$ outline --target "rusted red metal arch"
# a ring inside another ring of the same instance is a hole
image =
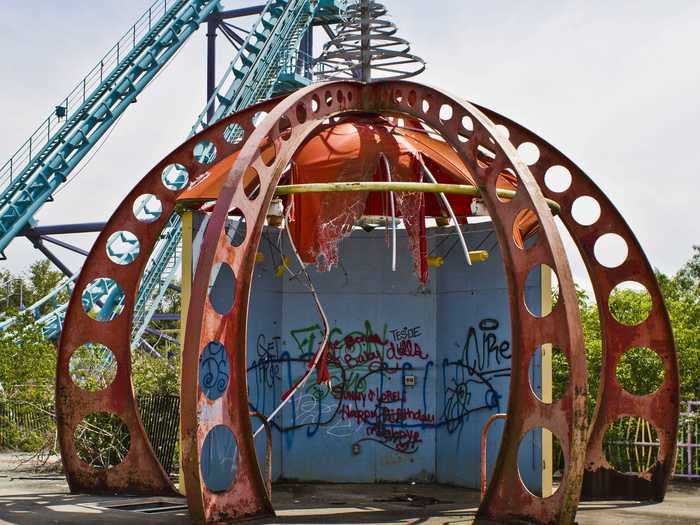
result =
[[[163,184],[162,175],[165,168],[176,163],[184,167],[193,182],[210,167],[196,161],[193,152],[196,145],[203,141],[215,142],[220,157],[230,155],[242,147],[242,142],[230,143],[223,139],[223,132],[230,126],[239,125],[249,133],[252,128],[251,119],[257,112],[270,110],[278,101],[272,100],[249,108],[211,127],[185,142],[162,160],[140,181],[121,203],[95,242],[83,266],[68,307],[59,344],[56,377],[56,408],[58,433],[63,463],[71,490],[75,492],[113,493],[117,491],[140,494],[172,494],[176,492],[167,474],[159,463],[144,430],[136,405],[131,377],[131,353],[130,349],[131,319],[140,278],[159,235],[174,210],[177,197],[187,186],[174,191]],[[120,417],[129,430],[131,445],[126,457],[119,465],[109,469],[95,469],[83,462],[76,453],[74,434],[76,428],[85,417],[96,412],[108,412]],[[87,343],[103,344],[111,350],[117,362],[116,378],[104,389],[95,393],[83,390],[72,381],[69,371],[69,362],[74,351]],[[110,321],[104,322],[93,319],[84,312],[81,303],[82,292],[92,280],[101,277],[113,278],[125,294],[124,307],[118,316]],[[106,243],[113,233],[123,230],[133,233],[139,241],[139,255],[128,265],[118,265],[107,257]],[[162,211],[158,219],[149,223],[140,222],[133,212],[135,200],[147,193],[160,199]]]
[[[199,522],[212,522],[272,512],[256,460],[247,408],[245,361],[247,308],[255,256],[267,210],[280,177],[295,151],[326,119],[357,112],[413,117],[427,123],[450,143],[476,178],[495,225],[509,281],[513,340],[513,357],[509,414],[495,471],[478,515],[498,520],[526,517],[541,523],[572,523],[581,487],[586,445],[586,366],[581,328],[574,286],[560,237],[538,184],[511,144],[501,136],[490,121],[476,108],[423,85],[406,82],[379,82],[367,85],[344,82],[313,86],[288,97],[275,108],[247,139],[228,177],[206,229],[194,280],[187,324],[183,384],[183,457],[190,510]],[[553,496],[543,499],[530,494],[519,479],[516,454],[523,434],[538,426],[549,428],[559,438],[567,461],[561,486]],[[210,492],[199,477],[198,453],[208,432],[217,425],[226,425],[234,434],[238,451],[238,468],[234,482],[225,492]],[[556,343],[567,355],[571,370],[569,386],[562,399],[549,405],[539,401],[528,384],[528,363],[536,348],[543,343]],[[196,369],[198,355],[210,341],[222,342],[232,363],[231,380],[223,397],[213,402],[206,399],[197,384]],[[552,313],[540,319],[529,313],[524,302],[524,284],[530,270],[546,263],[556,272],[560,285],[560,297]],[[214,268],[227,264],[236,278],[235,302],[229,313],[217,313],[206,295]],[[513,239],[513,226],[521,210],[532,210],[542,226],[536,243],[524,250]],[[248,227],[247,237],[239,247],[232,246],[224,230],[225,219],[234,207],[245,216]],[[496,195],[496,177],[507,168],[520,180],[517,196],[509,202],[501,202]],[[255,195],[246,194],[244,179],[254,174],[260,179],[260,191]],[[260,145],[274,144],[274,154],[263,161]],[[477,154],[487,152],[493,159],[487,166],[477,161]]]
[[[582,495],[583,499],[645,499],[662,500],[674,468],[679,410],[679,377],[676,351],[670,322],[660,289],[651,266],[634,234],[620,213],[604,193],[579,167],[553,146],[522,126],[486,108],[480,108],[495,124],[504,126],[508,131],[510,142],[517,148],[526,143],[535,144],[540,154],[539,159],[529,167],[545,197],[555,199],[561,206],[560,218],[576,244],[588,271],[598,304],[603,344],[603,363],[595,413],[591,423]],[[649,471],[638,474],[620,473],[606,461],[603,450],[603,437],[609,425],[622,416],[638,416],[654,424],[660,439],[659,459]],[[662,358],[665,374],[664,382],[657,391],[644,396],[636,396],[622,389],[616,378],[616,367],[623,354],[632,347],[646,347],[656,352]],[[652,300],[652,308],[646,320],[635,326],[622,325],[612,316],[609,306],[610,293],[620,282],[637,282],[647,288]],[[609,233],[617,234],[624,240],[628,251],[627,258],[618,266],[609,269],[597,260],[594,249],[597,240]],[[600,207],[600,217],[590,225],[579,224],[572,214],[575,200],[585,196],[595,199]],[[566,168],[571,175],[571,184],[562,191],[555,191],[548,186],[545,180],[546,171],[559,166]]]
[[[182,404],[182,446],[186,488],[191,515],[200,524],[274,512],[255,456],[246,393],[246,321],[252,271],[265,216],[279,178],[297,149],[329,119],[359,113],[412,117],[437,130],[455,149],[478,182],[494,222],[505,263],[509,286],[514,349],[508,419],[496,468],[478,515],[500,521],[521,517],[541,523],[569,523],[573,521],[586,465],[585,497],[662,497],[672,466],[678,411],[657,409],[678,404],[677,368],[668,319],[650,267],[627,225],[598,188],[577,167],[546,142],[509,120],[418,84],[406,82],[353,83],[339,82],[310,87],[283,100],[263,103],[224,120],[183,144],[156,166],[124,200],[96,242],[82,272],[69,308],[60,345],[57,375],[57,410],[61,448],[71,489],[92,492],[117,490],[152,494],[173,492],[173,487],[156,460],[139,419],[133,394],[129,345],[130,320],[140,275],[179,192],[166,189],[160,180],[162,169],[175,162],[185,166],[192,182],[209,168],[195,161],[192,149],[203,140],[214,144],[220,160],[241,149],[206,229],[193,286],[183,359]],[[565,253],[544,196],[560,201],[563,221],[577,243],[588,268],[601,308],[606,354],[601,391],[588,443],[586,412],[586,365],[575,293]],[[632,478],[613,471],[602,456],[602,436],[608,424],[621,415],[640,415],[650,420],[660,432],[662,441],[660,460],[654,470]],[[535,426],[547,427],[558,436],[567,461],[560,490],[544,500],[530,494],[519,479],[516,450],[523,435]],[[76,456],[72,433],[83,416],[95,411],[109,411],[121,416],[131,433],[131,449],[120,466],[100,471],[88,467]],[[649,346],[664,358],[666,379],[660,391],[640,399],[622,391],[615,381],[615,364],[628,346]],[[544,343],[554,343],[566,353],[571,371],[567,392],[556,403],[544,404],[532,393],[527,376],[528,363],[536,347]],[[112,385],[97,393],[85,392],[72,383],[67,369],[71,353],[86,341],[108,345],[118,361],[117,376]],[[237,452],[235,481],[223,492],[211,492],[201,480],[200,457],[208,431],[224,424],[233,434]],[[616,283],[626,280],[637,280],[651,292],[654,306],[648,320],[636,328],[618,326],[607,309],[607,296]],[[126,296],[125,309],[115,320],[105,323],[90,319],[82,310],[79,297],[87,284],[95,277],[112,277],[120,284]],[[212,341],[223,342],[232,368],[225,395],[214,401],[207,400],[198,384],[198,360],[205,345]],[[525,277],[539,264],[548,264],[557,274],[560,287],[559,301],[551,314],[541,318],[531,315],[522,299]],[[628,259],[612,271],[594,261],[594,240],[607,231],[621,234],[628,244]],[[235,298],[229,312],[217,313],[207,296],[213,270],[227,264],[235,278]],[[112,232],[125,229],[135,233],[142,249],[138,258],[127,266],[117,266],[106,257],[105,245]],[[523,209],[535,212],[542,229],[535,244],[523,250],[513,237],[513,226]],[[578,195],[592,195],[601,205],[601,218],[590,228],[580,227],[571,216],[571,204]],[[163,204],[162,218],[148,225],[138,222],[131,211],[135,199],[146,192],[156,195]],[[544,173],[553,165],[563,165],[572,173],[572,186],[562,194],[550,191],[544,183]],[[227,216],[234,207],[246,218],[247,234],[241,245],[233,246],[224,230]],[[518,195],[509,202],[500,202],[495,193],[496,177],[506,169],[519,178]],[[529,168],[520,160],[515,147],[530,141],[539,148],[540,158]],[[240,126],[242,139],[232,145],[225,139],[234,124]],[[509,128],[510,142],[499,133],[487,116]],[[270,114],[255,127],[251,118],[261,110]],[[626,483],[624,490],[610,487],[620,479]]]

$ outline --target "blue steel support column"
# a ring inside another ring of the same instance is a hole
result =
[[[212,15],[207,20],[207,78],[206,99],[205,104],[209,101],[214,94],[216,87],[216,45],[217,27],[220,20],[218,16]],[[207,111],[207,123],[211,125],[214,114],[214,105],[210,105]]]
[[[297,73],[306,76],[307,67],[313,56],[313,26],[309,26],[303,36],[300,43],[300,52],[297,67]]]
[[[62,273],[68,277],[72,277],[73,273],[67,266],[63,264],[61,260],[46,247],[43,243],[42,239],[38,237],[28,237],[32,244],[36,248],[44,254]]]
[[[208,102],[214,94],[216,89],[216,40],[218,25],[224,20],[259,14],[264,10],[265,5],[258,5],[245,8],[236,9],[213,13],[207,20],[207,59],[206,102]],[[207,123],[210,125],[214,116],[214,105],[212,104],[207,111]]]
[[[36,226],[31,228],[26,231],[25,235],[49,235],[100,232],[104,227],[107,222],[92,222],[90,223],[62,224],[56,225]]]
[[[102,222],[93,222],[95,223],[68,224],[41,226],[30,228],[26,228],[23,235],[32,242],[33,246],[38,249],[58,267],[63,273],[69,277],[73,276],[73,272],[64,265],[42,242],[47,241],[72,251],[86,256],[88,252],[70,244],[48,236],[51,234],[66,234],[96,232],[100,232],[106,223]]]
[[[46,235],[39,236],[42,241],[49,242],[61,247],[79,254],[85,256],[87,256],[89,252],[73,245],[69,243],[54,238]]]
[[[220,20],[224,20],[232,18],[238,18],[240,17],[254,15],[262,13],[266,5],[258,5],[245,8],[234,9],[232,10],[222,11],[219,13],[217,18]]]

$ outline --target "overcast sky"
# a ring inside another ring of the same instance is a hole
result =
[[[600,185],[627,219],[654,266],[669,274],[690,257],[692,243],[700,243],[700,225],[697,201],[700,154],[697,135],[700,112],[700,30],[700,1],[558,1],[384,0],[403,36],[413,43],[413,52],[427,60],[428,68],[419,80],[494,109],[527,126],[566,153]],[[2,164],[147,7],[147,0],[73,0],[49,1],[1,0],[0,5],[0,160]],[[75,180],[59,192],[55,202],[44,206],[37,217],[41,224],[106,220],[126,193],[156,163],[183,140],[204,102],[205,31],[202,27],[126,113],[104,145]],[[10,245],[0,268],[22,271],[41,255],[20,237]],[[254,1],[223,0],[227,8],[254,5]],[[74,270],[81,264],[78,256],[65,257]],[[575,263],[574,276],[583,282],[584,269]],[[225,46],[219,45],[220,65],[227,63]],[[90,237],[72,239],[88,248]]]

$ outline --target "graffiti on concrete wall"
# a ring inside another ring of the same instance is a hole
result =
[[[499,320],[487,318],[481,320],[476,327],[472,326],[468,328],[461,354],[457,360],[444,359],[441,366],[445,388],[443,392],[443,422],[449,432],[460,430],[471,413],[480,410],[501,411],[501,396],[495,384],[495,378],[510,376],[510,343],[506,341],[499,341],[496,332],[499,327]]]
[[[446,358],[436,364],[432,359],[439,353],[425,347],[421,326],[396,327],[385,324],[378,329],[367,319],[359,329],[346,331],[339,327],[332,327],[329,338],[330,352],[329,364],[330,384],[316,384],[313,377],[302,392],[297,393],[289,408],[291,417],[273,423],[283,434],[303,430],[309,438],[321,432],[331,437],[349,439],[354,443],[371,442],[401,454],[415,454],[423,441],[423,433],[428,429],[443,428],[451,433],[460,431],[473,413],[479,411],[501,411],[502,395],[495,379],[510,376],[510,342],[498,339],[499,320],[487,318],[465,330],[461,350],[454,359]],[[280,397],[303,373],[322,339],[322,327],[314,324],[293,329],[283,338],[259,334],[249,363],[248,380],[251,391],[250,401],[253,409],[266,413],[273,410]],[[437,395],[427,386],[436,382],[431,374],[441,374],[444,387]]]

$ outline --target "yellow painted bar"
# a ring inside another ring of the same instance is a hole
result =
[[[276,196],[296,194],[335,192],[384,192],[388,191],[397,192],[416,192],[452,194],[474,196],[481,196],[481,191],[478,187],[470,185],[435,183],[405,182],[372,181],[368,182],[343,182],[321,183],[298,184],[277,186]],[[515,196],[516,192],[512,190],[497,189],[497,195],[504,199],[511,199]],[[551,199],[545,199],[554,213],[559,213],[560,205]]]
[[[185,329],[191,293],[192,282],[193,278],[192,258],[193,243],[192,220],[193,216],[191,211],[184,210],[181,217],[182,239],[181,272],[181,301],[180,324],[180,349],[184,348],[185,334]],[[184,473],[182,469],[182,453],[180,449],[180,457],[179,480],[178,487],[181,494],[185,495]],[[181,355],[181,375],[182,373],[182,353]]]
[[[475,250],[469,252],[472,262],[484,262],[488,259],[489,255],[489,252],[485,250]]]
[[[553,495],[553,444],[552,433],[546,429],[542,429],[542,496],[547,497]],[[552,403],[552,375],[553,371],[552,360],[552,343],[541,344],[541,392],[542,400],[546,403]],[[553,305],[552,296],[552,280],[551,269],[546,265],[541,265],[541,312],[543,316],[551,313]]]

